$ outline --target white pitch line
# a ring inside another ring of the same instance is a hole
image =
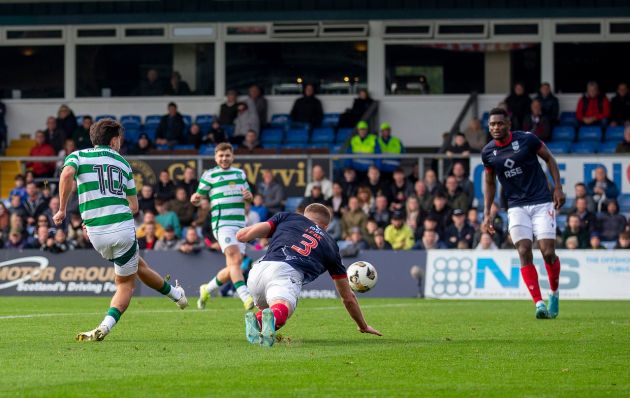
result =
[[[19,319],[25,319],[47,317],[83,316],[94,315],[102,315],[104,312],[74,312],[70,313],[41,313],[17,315],[0,315],[0,320]],[[202,311],[194,310],[184,311],[182,312],[174,309],[172,310],[137,310],[131,309],[131,315],[140,314],[179,313],[186,314],[193,313],[198,314],[202,314],[210,312],[233,312],[238,311],[235,309],[223,308],[225,309],[207,309]],[[377,308],[384,308],[407,307],[417,305],[414,303],[393,303],[389,304],[384,304],[364,305],[360,307],[366,309]],[[312,307],[307,310],[327,311],[328,310],[340,310],[344,308],[343,306],[324,306],[322,307]]]

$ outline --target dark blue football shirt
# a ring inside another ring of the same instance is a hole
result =
[[[547,178],[538,160],[537,152],[543,144],[535,135],[528,132],[515,131],[510,133],[509,139],[502,145],[493,140],[483,148],[481,156],[484,167],[494,170],[503,189],[503,193],[507,200],[507,208],[553,202]]]
[[[333,279],[346,278],[346,271],[341,261],[337,244],[326,232],[307,218],[297,213],[282,212],[273,216],[268,222],[271,226],[270,239],[268,250],[262,261],[280,261],[286,263],[304,275],[303,285],[309,283],[325,272],[329,272]]]

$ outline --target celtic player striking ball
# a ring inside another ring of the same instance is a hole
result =
[[[354,291],[362,293],[369,291],[376,285],[378,279],[377,272],[374,266],[367,262],[363,261],[357,261],[349,266],[347,269],[347,274],[350,286]]]

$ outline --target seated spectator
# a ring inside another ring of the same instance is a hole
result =
[[[78,127],[75,114],[73,112],[67,105],[63,104],[58,110],[57,115],[57,125],[60,129],[64,131],[64,134],[67,139],[70,139],[77,128]]]
[[[341,217],[342,210],[347,206],[347,199],[344,194],[343,189],[340,183],[334,182],[332,185],[332,195],[330,199],[328,199],[328,205],[332,209],[333,213],[336,217]]]
[[[615,150],[615,153],[630,153],[630,125],[625,127],[624,132],[624,137],[623,141],[618,144]]]
[[[398,137],[392,136],[391,131],[391,125],[385,122],[380,125],[380,136],[378,139],[378,144],[382,154],[394,154],[398,155],[406,152],[402,143]],[[390,174],[401,167],[400,159],[394,158],[388,158],[386,159],[381,159],[380,164],[380,169],[385,173]]]
[[[444,235],[444,240],[448,248],[459,248],[460,242],[465,242],[467,250],[472,247],[472,243],[475,231],[472,227],[467,224],[465,211],[457,207],[452,214],[452,224],[446,228]]]
[[[46,250],[48,244],[52,245],[55,242],[50,232],[49,227],[45,225],[42,225],[37,227],[35,231],[35,235],[30,238],[27,242],[27,248],[34,249]]]
[[[365,186],[360,186],[358,190],[356,195],[358,199],[360,204],[360,208],[363,210],[366,215],[369,215],[372,209],[374,204],[374,200],[372,197],[371,192],[369,188]]]
[[[187,254],[196,254],[202,251],[204,244],[197,234],[195,228],[188,228],[186,231],[185,238],[180,241],[177,245],[176,248],[179,252]]]
[[[33,172],[31,170],[27,170],[24,175],[25,179],[25,184],[27,184],[31,182],[33,182],[35,177]]]
[[[190,95],[191,91],[189,86],[187,82],[182,81],[181,75],[178,71],[173,71],[170,78],[169,83],[166,88],[164,94],[171,96],[181,96]]]
[[[140,250],[151,250],[155,249],[156,244],[158,241],[156,234],[156,224],[153,222],[149,222],[144,225],[144,235],[142,238],[138,238],[138,246]]]
[[[313,184],[317,183],[320,185],[324,198],[327,200],[331,198],[333,193],[332,190],[332,183],[326,176],[323,167],[317,164],[312,167],[311,177],[312,177],[311,183],[307,184],[304,195],[306,197],[310,196],[311,189]]]
[[[441,249],[445,249],[446,245],[439,238],[438,233],[434,230],[427,229],[423,231],[421,239],[413,246],[413,250],[424,250]]]
[[[602,240],[607,241],[616,241],[618,236],[625,230],[626,224],[626,219],[623,215],[619,214],[619,208],[616,200],[612,199],[606,201],[606,211],[599,216],[599,222],[598,231]]]
[[[578,242],[578,248],[583,249],[588,247],[589,235],[589,231],[581,225],[581,221],[579,217],[575,214],[568,215],[567,224],[562,234],[562,240],[565,247],[566,247],[566,242],[569,237],[576,237]]]
[[[492,235],[492,239],[497,247],[503,246],[504,239],[506,235],[504,229],[504,224],[503,220],[499,214],[500,210],[499,206],[496,202],[492,204],[491,210],[491,214],[494,214],[494,217],[492,221],[492,224],[496,232]],[[473,247],[477,247],[481,239],[481,237],[484,232],[480,227],[475,233],[473,240]]]
[[[467,213],[467,224],[472,227],[474,231],[476,231],[480,229],[480,224],[478,216],[478,210],[475,208],[470,208]]]
[[[477,250],[498,250],[498,246],[496,244],[493,240],[490,234],[486,233],[482,233],[480,239],[479,244],[474,248]]]
[[[425,217],[425,213],[421,208],[418,199],[414,196],[410,196],[405,203],[405,207],[404,211],[406,218],[405,223],[415,232],[419,226],[421,226]]]
[[[199,182],[196,177],[196,170],[190,166],[186,166],[184,170],[183,177],[181,181],[177,184],[177,188],[182,187],[186,192],[187,197],[191,197],[193,193],[195,193],[198,186]]]
[[[309,205],[313,203],[326,204],[326,201],[323,195],[321,186],[318,181],[311,184],[311,192],[309,196],[304,197],[299,206],[301,208],[305,209]]]
[[[348,243],[346,247],[343,251],[346,252],[353,251],[355,256],[360,250],[365,250],[369,249],[368,242],[363,238],[361,229],[358,227],[353,227],[350,232],[350,236],[347,240]]]
[[[46,143],[53,147],[55,153],[59,152],[62,149],[66,139],[66,135],[65,131],[58,126],[56,118],[52,116],[48,116],[46,123],[46,129],[43,131]]]
[[[584,198],[586,202],[587,206],[587,211],[595,213],[597,206],[595,202],[591,196],[589,196],[587,188],[585,184],[581,182],[577,182],[574,187],[574,203],[577,203],[577,199]],[[575,212],[575,206],[569,210],[569,213]]]
[[[20,197],[20,202],[22,202],[26,200],[27,196],[25,185],[25,179],[23,175],[19,174],[17,174],[14,178],[14,186],[9,193],[9,198],[13,198],[13,196],[17,196],[16,195]]]
[[[589,182],[587,186],[587,192],[598,206],[598,211],[601,211],[602,204],[608,199],[617,199],[619,192],[617,185],[606,176],[606,169],[602,166],[595,168],[594,179]]]
[[[432,169],[427,169],[424,174],[424,184],[428,193],[433,197],[437,192],[443,190],[437,178],[436,172]]]
[[[518,82],[514,84],[512,93],[504,100],[507,107],[507,111],[511,116],[511,124],[513,131],[522,130],[523,123],[527,114],[529,113],[531,100],[525,91],[523,83]]]
[[[356,227],[360,228],[364,233],[366,229],[367,215],[361,210],[358,198],[353,196],[348,199],[348,210],[343,213],[341,221],[342,231],[342,239],[349,239],[352,228]]]
[[[394,171],[392,176],[393,178],[392,185],[391,183],[389,192],[390,204],[390,209],[395,210],[400,210],[404,209],[404,205],[408,197],[413,194],[413,188],[407,181],[404,174],[403,170],[399,168]]]
[[[164,87],[162,83],[159,78],[158,70],[152,68],[147,71],[147,78],[140,83],[139,87],[134,90],[134,95],[139,96],[159,96],[163,95],[164,91]]]
[[[55,150],[50,144],[46,143],[46,138],[44,132],[38,130],[35,135],[36,145],[29,151],[29,156],[47,156],[54,157],[56,154]],[[27,162],[26,167],[32,170],[36,177],[52,177],[56,167],[56,162],[45,162],[37,161],[35,162]]]
[[[4,242],[7,238],[11,226],[10,223],[10,214],[4,203],[0,201],[0,242]],[[0,248],[2,248],[4,244],[0,244]]]
[[[60,200],[58,196],[53,196],[48,203],[48,208],[40,215],[46,216],[49,226],[54,226],[55,224],[53,220],[53,216],[59,211],[60,205]],[[58,227],[65,230],[67,227],[68,219],[66,218]]]
[[[414,185],[414,195],[418,200],[420,204],[422,211],[426,213],[431,209],[433,202],[433,196],[429,193],[423,180],[418,180]]]
[[[168,225],[164,230],[164,236],[160,239],[158,241],[155,245],[154,250],[164,251],[165,250],[175,250],[179,242],[175,230],[172,225]]]
[[[620,83],[617,88],[617,93],[612,99],[610,103],[610,125],[613,126],[620,125],[624,125],[630,122],[630,94],[626,83]]]
[[[19,195],[11,195],[10,206],[8,207],[8,211],[11,216],[18,216],[23,222],[27,218],[27,214],[24,205],[24,203]]]
[[[225,132],[218,120],[218,118],[214,118],[210,129],[207,134],[203,138],[203,144],[210,145],[216,145],[223,142],[228,142],[228,140]]]
[[[377,224],[376,220],[372,219],[373,218],[368,218],[366,222],[365,235],[364,233],[363,237],[369,245],[373,245],[373,239],[374,235],[379,228]]]
[[[175,196],[175,183],[171,180],[169,172],[166,170],[162,170],[159,175],[159,179],[155,189],[156,197],[165,201],[172,200]]]
[[[451,209],[448,205],[448,201],[446,196],[441,192],[439,192],[434,196],[433,205],[429,213],[429,214],[434,216],[438,221],[439,225],[444,228],[451,224]]]
[[[58,152],[57,157],[58,157],[64,160],[67,155],[71,154],[77,150],[76,146],[73,140],[69,138],[70,139],[66,139],[64,146],[62,150]],[[56,164],[57,170],[57,175],[59,175],[63,166],[64,161],[63,160],[59,160]]]
[[[175,198],[168,202],[168,208],[175,213],[180,222],[183,227],[187,227],[191,225],[191,224],[194,219],[194,215],[196,210],[195,206],[191,203],[184,187],[180,186],[176,188]]]
[[[341,225],[341,221],[339,217],[333,211],[332,207],[328,206],[329,211],[331,212],[332,216],[330,223],[328,224],[327,231],[331,238],[336,241],[341,239],[342,232]]]
[[[195,149],[199,149],[203,142],[203,138],[201,130],[199,125],[194,122],[191,126],[189,131],[184,140],[184,144],[189,145],[194,145]]]
[[[578,102],[576,110],[576,118],[581,125],[596,125],[601,126],[605,125],[610,114],[610,104],[608,99],[605,95],[600,93],[597,82],[591,81],[587,85],[587,92],[582,96]]]
[[[454,176],[458,186],[461,190],[467,196],[468,200],[468,204],[467,208],[472,208],[475,197],[474,188],[474,184],[470,180],[467,175],[465,165],[461,162],[454,162],[452,169],[452,176]]]
[[[468,173],[469,167],[469,160],[465,157],[461,156],[470,156],[470,147],[463,133],[457,133],[454,137],[450,145],[447,146],[445,152],[448,157],[452,158],[449,162],[445,162],[446,170],[450,169],[452,164],[455,162],[461,163],[465,166],[466,173]]]
[[[458,184],[456,177],[451,175],[452,176],[447,177],[445,183],[445,195],[447,199],[447,206],[453,209],[462,209],[463,211],[467,211],[469,207],[468,205],[469,203],[468,196],[461,189]]]
[[[48,208],[48,203],[42,195],[34,182],[31,182],[26,185],[27,196],[27,200],[23,204],[25,211],[27,225],[35,225],[35,218],[44,212]]]
[[[257,212],[251,211],[251,205],[249,202],[245,202],[244,206],[245,216],[245,224],[246,226],[250,226],[255,224],[261,222],[261,220]]]
[[[592,231],[590,235],[589,248],[588,246],[589,249],[598,250],[603,250],[607,249],[601,244],[600,234],[596,231]]]
[[[323,117],[323,108],[321,102],[315,95],[315,88],[313,84],[309,83],[304,86],[303,96],[297,99],[293,105],[290,115],[292,122],[307,123],[312,127],[320,127]]]
[[[197,229],[198,235],[202,236],[204,235],[203,230],[205,223],[206,225],[206,220],[211,219],[208,216],[210,212],[210,200],[206,197],[202,198],[199,206],[196,212],[196,216],[190,226]],[[263,221],[262,219],[259,220]]]
[[[264,202],[264,197],[259,193],[258,193],[254,195],[251,208],[252,211],[257,213],[258,214],[261,221],[266,221],[269,217],[268,209],[265,207]]]
[[[72,212],[70,216],[70,220],[68,224],[67,231],[68,229],[67,238],[68,240],[74,248],[83,249],[92,248],[92,245],[88,238],[86,230],[84,230],[83,226],[83,222],[81,216],[79,212]]]
[[[373,197],[382,194],[389,195],[389,186],[385,182],[378,168],[374,164],[368,168],[367,175],[367,181],[365,185],[367,185],[371,191]]]
[[[559,102],[556,96],[552,92],[550,84],[544,81],[540,86],[539,91],[535,99],[541,102],[542,114],[551,122],[552,126],[556,124],[559,118]]]
[[[381,229],[379,229],[375,232],[374,237],[374,241],[372,245],[370,247],[371,250],[393,250],[393,249],[390,243],[385,240],[384,235],[384,231]]]
[[[263,198],[263,204],[268,210],[270,217],[282,210],[283,203],[285,199],[284,186],[274,178],[271,170],[267,169],[262,172],[262,181],[257,186],[257,193],[261,194]]]
[[[352,108],[348,109],[342,114],[340,116],[338,128],[350,128],[356,126],[356,125],[374,102],[374,101],[369,95],[368,91],[364,89],[360,89],[357,97],[353,101]]]
[[[238,94],[236,90],[228,90],[226,94],[226,102],[221,104],[218,118],[219,125],[232,125],[238,114],[238,107],[237,98]]]
[[[616,244],[614,248],[614,249],[618,250],[620,249],[622,250],[626,250],[630,249],[630,233],[625,231],[619,235],[619,236]]]
[[[529,114],[525,118],[522,126],[522,130],[530,132],[537,136],[541,141],[547,142],[551,137],[551,133],[552,123],[542,112],[541,102],[535,98],[531,103],[531,108]]]
[[[181,236],[181,225],[179,219],[175,213],[168,208],[168,203],[159,198],[155,200],[155,206],[157,211],[157,215],[155,217],[155,221],[161,225],[166,229],[170,226],[174,229],[176,236]]]
[[[84,149],[92,147],[91,139],[89,134],[93,121],[92,117],[89,115],[84,115],[82,118],[82,124],[75,129],[71,136],[75,144],[78,149]],[[70,137],[70,135],[67,136]]]
[[[419,170],[419,166],[418,162],[414,162],[412,168],[410,172],[406,177],[408,182],[413,186],[414,186],[417,181],[420,180]]]
[[[352,196],[356,196],[358,189],[359,184],[358,184],[356,171],[350,167],[346,167],[343,172],[343,180],[341,183],[345,197],[348,198]]]
[[[579,241],[577,236],[569,236],[566,240],[564,244],[564,247],[569,250],[575,250],[579,248]]]
[[[592,212],[588,210],[587,203],[587,199],[584,197],[580,197],[575,199],[575,206],[573,210],[569,213],[576,216],[580,219],[580,224],[582,228],[586,229],[589,233],[593,232],[597,226],[597,220],[596,215]]]
[[[390,223],[391,218],[391,214],[389,210],[389,205],[387,197],[381,194],[376,197],[375,201],[375,205],[370,215],[371,218],[375,220],[376,223],[379,228],[386,228]]]
[[[468,142],[471,150],[476,153],[480,153],[482,148],[487,144],[488,140],[488,134],[486,130],[482,127],[481,122],[478,118],[471,118],[466,128],[463,133],[465,138],[466,142]]]
[[[262,147],[259,141],[257,133],[253,130],[249,130],[246,134],[238,149],[242,151],[245,151],[250,153],[257,149],[262,148]]]
[[[410,227],[404,223],[405,217],[402,211],[394,211],[392,215],[390,224],[384,229],[384,239],[392,245],[393,250],[409,250],[415,245],[414,234]]]
[[[156,222],[156,217],[155,213],[149,210],[146,210],[143,215],[143,222],[136,230],[136,236],[138,239],[142,238],[146,236],[146,227],[149,223],[154,225],[155,234],[158,239],[163,238],[165,230],[163,226]]]
[[[62,253],[74,249],[67,240],[66,232],[61,228],[57,228],[55,232],[53,237],[49,237],[46,242],[46,246],[42,249],[45,251],[48,251],[52,253]]]
[[[357,125],[357,134],[351,137],[346,152],[350,154],[359,154],[364,155],[381,153],[377,137],[376,135],[369,133],[369,128],[368,123],[364,121],[360,121]],[[346,166],[352,168],[361,174],[362,178],[364,178],[370,166],[378,163],[373,159],[363,156],[355,159],[348,159],[346,162]]]
[[[234,123],[235,127],[234,130],[234,134],[230,141],[234,144],[240,145],[244,139],[248,131],[254,131],[258,136],[260,123],[257,114],[255,110],[250,110],[245,102],[238,102],[238,113]]]
[[[152,153],[154,148],[151,142],[147,133],[141,133],[138,140],[128,151],[128,155],[148,155]]]
[[[22,250],[27,248],[27,243],[25,238],[19,231],[15,230],[11,230],[9,234],[8,240],[4,244],[4,249],[13,249]]]
[[[178,111],[177,105],[171,101],[167,107],[168,113],[162,117],[157,129],[156,145],[166,145],[170,147],[180,144],[183,140],[185,129],[185,124],[182,116]]]
[[[268,107],[266,98],[265,98],[263,93],[261,87],[257,85],[251,85],[248,90],[248,96],[245,100],[250,110],[255,110],[257,114],[259,122],[259,129],[256,131],[261,131],[262,127],[267,123],[267,111]]]

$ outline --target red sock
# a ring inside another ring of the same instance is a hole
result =
[[[258,322],[260,328],[262,328],[262,309],[255,314],[255,315]]]
[[[521,273],[523,280],[531,295],[533,299],[534,303],[542,301],[542,296],[540,290],[538,279],[538,274],[536,268],[533,264],[531,264],[521,267]]]
[[[285,324],[288,317],[289,311],[288,307],[287,306],[283,304],[278,303],[271,306],[271,309],[273,313],[275,318],[275,322],[276,330],[280,328]]]
[[[545,263],[550,285],[552,292],[556,292],[559,286],[560,264],[559,257],[556,257],[556,259],[552,265]]]

